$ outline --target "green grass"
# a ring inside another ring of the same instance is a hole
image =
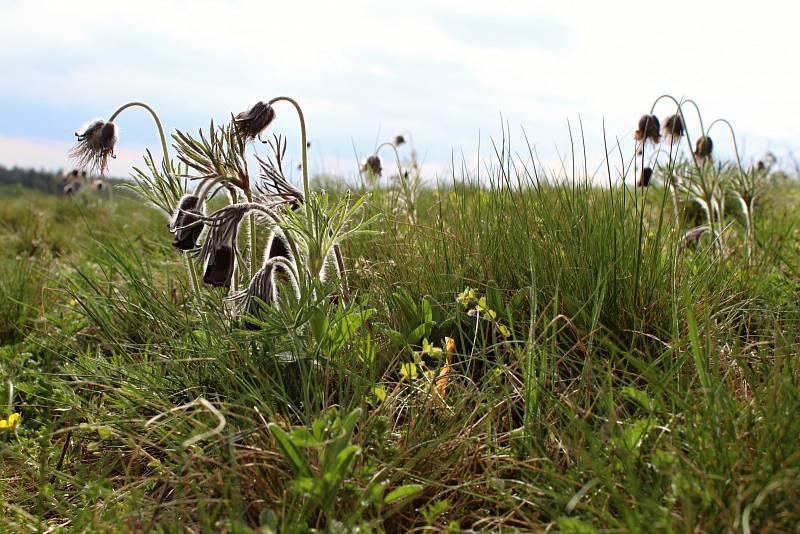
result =
[[[800,369],[796,355],[800,330],[795,185],[774,186],[756,209],[757,247],[750,266],[746,261],[742,225],[733,218],[725,257],[719,259],[705,241],[689,250],[680,245],[681,229],[672,229],[671,201],[663,189],[596,188],[580,182],[547,186],[503,159],[483,189],[461,179],[421,192],[415,226],[393,210],[391,191],[376,190],[368,205],[380,232],[345,242],[352,299],[318,303],[321,312],[296,329],[291,301],[269,315],[262,332],[244,332],[229,315],[221,292],[209,287],[195,300],[181,258],[171,247],[165,219],[135,200],[117,195],[113,202],[85,196],[70,200],[27,193],[4,194],[0,208],[0,373],[5,413],[22,412],[20,427],[0,433],[0,530],[100,532],[261,532],[348,531],[471,530],[673,532],[792,531],[800,521]],[[425,340],[441,349],[447,336],[455,340],[446,390],[438,395],[423,371],[441,372],[446,355],[416,355]],[[474,288],[476,300],[458,301],[464,288]],[[411,362],[418,366],[416,379],[401,373]],[[485,296],[478,319],[471,313]]]

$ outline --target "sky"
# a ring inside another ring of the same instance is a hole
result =
[[[794,53],[799,4],[783,0],[737,3],[712,1],[628,2],[405,0],[401,2],[355,1],[166,1],[0,0],[0,165],[55,169],[71,167],[67,155],[77,129],[91,119],[110,115],[121,104],[133,100],[145,101],[157,110],[167,130],[196,131],[275,95],[293,96],[304,108],[311,142],[310,171],[353,176],[359,160],[397,133],[409,131],[429,177],[449,177],[450,161],[463,159],[471,165],[491,155],[491,140],[500,138],[506,125],[515,149],[526,152],[525,136],[545,164],[554,164],[570,154],[570,130],[578,144],[582,125],[590,171],[604,162],[604,132],[610,146],[619,138],[624,155],[633,152],[632,134],[638,119],[662,93],[697,101],[706,125],[723,116],[734,124],[744,159],[759,158],[768,149],[781,156],[800,148],[800,81]],[[151,118],[136,108],[119,117],[120,141],[109,174],[126,176],[148,147],[157,153],[161,148]],[[269,130],[288,136],[290,154],[296,159],[299,146],[297,120],[289,106],[277,104],[277,118]],[[734,154],[723,129],[711,134],[722,157]],[[662,119],[675,109],[663,100],[655,110]],[[690,129],[697,129],[695,116],[687,112]]]

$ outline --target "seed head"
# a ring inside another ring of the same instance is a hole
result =
[[[639,187],[648,187],[652,176],[653,170],[649,167],[644,167],[641,172],[640,178],[636,185]]]
[[[396,135],[393,141],[393,144],[398,147],[406,143],[404,136],[401,134],[397,134],[399,135]]]
[[[713,149],[713,143],[710,137],[706,136],[702,136],[697,140],[695,150],[695,156],[700,159],[703,160],[710,157],[712,153]]]
[[[173,244],[177,249],[185,251],[194,249],[197,245],[197,241],[203,229],[201,203],[199,197],[195,195],[186,195],[180,201],[169,230],[175,234],[175,238]]]
[[[664,122],[663,133],[667,138],[674,140],[678,140],[684,135],[684,126],[682,118],[679,114],[675,114],[668,117]]]
[[[76,164],[83,169],[93,172],[103,173],[107,170],[109,157],[114,158],[114,148],[118,139],[116,124],[112,122],[99,119],[92,122],[80,132],[76,132],[77,141],[70,152],[70,157],[75,160]]]
[[[380,177],[382,172],[382,164],[380,159],[378,155],[369,155],[364,161],[362,165],[362,171],[366,173],[371,176]]]
[[[649,139],[656,144],[660,142],[660,136],[659,132],[660,128],[660,123],[658,119],[655,115],[643,115],[639,120],[637,129],[634,134],[634,139],[637,141],[645,141]]]
[[[274,109],[269,105],[263,102],[259,101],[248,110],[237,114],[234,118],[234,124],[240,136],[245,140],[253,140],[273,121],[276,115]]]

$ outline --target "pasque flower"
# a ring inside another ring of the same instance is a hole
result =
[[[658,119],[655,115],[643,115],[639,120],[637,129],[634,134],[635,141],[643,141],[650,140],[656,144],[660,142],[660,123]]]
[[[202,219],[201,202],[199,197],[195,195],[185,195],[180,201],[173,220],[170,226],[170,231],[175,234],[173,245],[180,250],[190,250],[196,248],[198,239],[202,231]]]
[[[251,140],[256,138],[274,119],[276,115],[272,106],[266,103],[259,101],[248,110],[237,114],[234,118],[234,124],[240,136],[246,140]]]

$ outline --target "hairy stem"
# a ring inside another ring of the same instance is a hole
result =
[[[157,114],[153,108],[147,104],[142,102],[134,101],[125,104],[117,109],[109,118],[109,122],[113,122],[122,112],[131,107],[140,107],[148,111],[154,120],[156,124],[162,145],[163,157],[165,164],[170,175],[175,174],[169,156],[168,148],[163,128],[160,120]]]
[[[302,160],[303,188],[304,196],[308,199],[309,193],[309,184],[307,159],[307,136],[304,116],[300,105],[292,98],[284,96],[280,96],[272,99],[268,102],[270,106],[279,101],[285,101],[291,103],[294,107],[297,113],[299,119],[301,131],[301,148]]]

